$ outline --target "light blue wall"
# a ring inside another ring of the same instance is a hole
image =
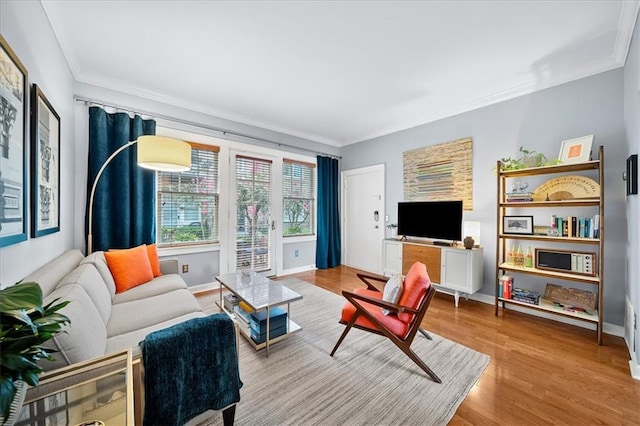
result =
[[[315,268],[316,258],[316,241],[286,242],[283,246],[283,266],[284,270],[297,270],[305,267],[312,264]]]
[[[624,115],[627,138],[626,155],[640,154],[640,26],[639,19],[636,23],[632,41],[624,70]],[[628,280],[626,290],[627,297],[634,308],[636,314],[640,312],[640,194],[627,197],[626,209],[628,221],[627,248],[628,252],[627,259]],[[635,356],[636,365],[640,359],[640,347],[637,343],[639,338],[638,331],[635,330],[636,351]],[[636,366],[637,374],[640,378],[640,367]]]
[[[4,287],[13,284],[41,265],[62,252],[73,247],[73,241],[76,216],[73,208],[74,204],[75,154],[74,129],[73,77],[55,38],[40,2],[14,2],[0,1],[0,31],[28,71],[29,84],[36,83],[41,89],[61,118],[60,183],[60,232],[55,233],[9,246],[0,248],[0,286]],[[32,179],[29,173],[29,184]]]
[[[563,140],[594,133],[594,154],[600,144],[605,147],[606,258],[605,263],[605,322],[618,325],[623,324],[625,282],[626,218],[623,183],[621,177],[627,152],[623,119],[623,69],[618,69],[590,77],[392,134],[342,148],[342,170],[384,163],[386,168],[386,210],[394,223],[396,219],[397,202],[403,200],[403,152],[409,150],[466,137],[473,137],[473,211],[465,211],[464,220],[481,222],[481,243],[484,247],[484,286],[481,293],[493,295],[495,278],[496,178],[491,171],[501,157],[517,157],[520,145],[541,152],[550,158],[557,158]]]

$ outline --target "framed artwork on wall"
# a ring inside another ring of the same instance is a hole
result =
[[[633,154],[628,157],[626,161],[626,171],[624,175],[624,179],[626,180],[626,195],[634,195],[638,194],[638,154]]]
[[[60,118],[56,111],[38,86],[33,83],[31,107],[32,108],[31,121],[31,237],[38,237],[60,231]]]
[[[27,240],[27,163],[26,158],[27,136],[28,100],[28,74],[26,69],[4,38],[0,34],[0,248]]]

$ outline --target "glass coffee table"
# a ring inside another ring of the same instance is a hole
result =
[[[300,294],[266,277],[253,273],[246,275],[239,273],[231,273],[215,277],[217,281],[221,284],[219,306],[224,311],[235,319],[240,332],[253,347],[257,350],[265,348],[267,358],[269,354],[269,346],[290,336],[303,328],[290,319],[290,304],[303,298]],[[258,343],[251,336],[251,323],[245,316],[241,315],[227,304],[223,303],[223,287],[230,292],[240,301],[247,305],[250,311],[260,312],[265,310],[266,330],[266,337],[264,342]],[[276,337],[270,338],[271,328],[271,316],[273,308],[283,305],[287,306],[286,320],[284,324],[286,331]]]

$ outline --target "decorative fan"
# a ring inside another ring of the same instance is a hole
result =
[[[567,176],[563,176],[551,179],[539,186],[533,193],[533,197],[534,201],[554,201],[574,199],[585,199],[598,198],[600,194],[600,185],[594,180],[584,176],[576,175],[571,175]]]

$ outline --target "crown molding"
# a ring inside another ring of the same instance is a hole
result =
[[[624,1],[622,3],[618,26],[617,36],[615,42],[613,56],[617,62],[623,66],[625,65],[632,39],[636,21],[640,8],[640,2],[634,2]]]

